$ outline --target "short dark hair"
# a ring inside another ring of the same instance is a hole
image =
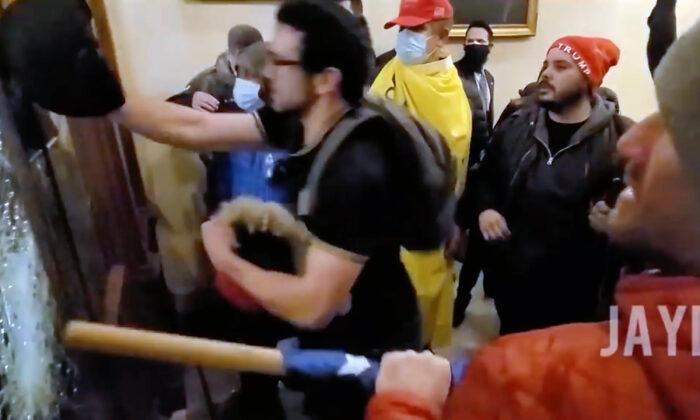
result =
[[[280,7],[277,17],[278,22],[292,27],[304,34],[300,61],[303,69],[310,74],[317,74],[328,68],[336,68],[342,73],[341,94],[350,105],[357,105],[363,97],[364,87],[369,75],[369,40],[367,32],[362,28],[358,19],[335,2],[319,0],[287,0]]]
[[[484,29],[488,32],[489,36],[489,41],[490,43],[493,39],[493,31],[490,25],[486,22],[482,20],[477,20],[473,21],[468,25],[467,32],[471,29],[474,28],[480,28]]]
[[[249,25],[241,24],[232,27],[228,33],[228,48],[229,52],[237,51],[237,52],[255,43],[264,41],[260,32],[255,28]]]
[[[267,49],[264,42],[257,42],[242,49],[238,56],[236,65],[238,68],[239,73],[243,73],[248,77],[252,76],[256,78],[262,77],[263,72],[267,59]]]

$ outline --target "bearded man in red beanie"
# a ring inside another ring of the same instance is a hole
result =
[[[607,238],[591,228],[588,216],[594,205],[606,196],[620,170],[615,158],[615,147],[620,134],[616,124],[614,106],[595,93],[609,69],[618,63],[619,49],[608,39],[568,36],[555,41],[548,50],[539,79],[538,101],[517,111],[500,125],[486,150],[475,192],[479,227],[488,245],[488,264],[493,270],[493,296],[501,323],[501,334],[518,332],[567,323],[595,320],[600,286],[605,276]]]

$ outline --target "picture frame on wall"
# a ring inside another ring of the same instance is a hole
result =
[[[538,0],[452,0],[455,21],[450,37],[465,37],[469,22],[476,20],[482,20],[492,25],[495,37],[524,37],[536,35],[538,12]]]

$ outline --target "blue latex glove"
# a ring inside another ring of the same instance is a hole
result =
[[[368,390],[373,392],[380,365],[375,361],[362,356],[351,355],[339,350],[305,350],[299,348],[299,342],[297,338],[290,338],[279,342],[278,349],[282,352],[286,373],[313,379],[326,379],[333,378],[356,379]],[[451,361],[452,385],[456,385],[462,378],[468,366],[468,359],[462,358]]]
[[[298,339],[292,338],[279,341],[278,348],[282,353],[285,367],[288,374],[294,374],[313,379],[326,379],[330,378],[351,379],[355,378],[362,383],[366,389],[373,390],[375,380],[379,370],[379,363],[362,356],[354,356],[339,350],[308,350],[300,349]]]
[[[452,381],[451,379],[452,388],[456,385],[461,381],[464,376],[469,365],[469,360],[465,357],[463,357],[458,359],[450,361],[451,373]]]

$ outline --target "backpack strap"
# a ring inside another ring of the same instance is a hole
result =
[[[422,223],[428,216],[435,221],[440,230],[440,236],[445,239],[451,231],[453,224],[456,199],[457,172],[458,162],[452,155],[446,141],[439,133],[428,125],[417,119],[412,117],[403,109],[392,103],[377,97],[367,97],[366,105],[372,108],[392,127],[395,132],[400,133],[401,141],[410,142],[410,147],[413,151],[410,163],[402,161],[402,165],[409,165],[411,170],[418,170],[420,179],[415,181],[419,192],[417,196],[410,192],[407,204],[412,210],[405,228],[413,232],[415,228],[415,223]],[[401,245],[410,248],[407,241]]]
[[[426,184],[437,187],[444,186],[453,191],[457,183],[456,174],[457,162],[453,160],[451,153],[446,143],[437,131],[428,125],[410,117],[403,109],[391,102],[374,97],[366,97],[366,104],[371,107],[397,130],[405,132],[412,141],[419,160],[421,169],[424,174]],[[446,184],[445,173],[449,178]]]
[[[329,135],[323,140],[318,153],[312,162],[310,171],[305,186],[298,194],[297,209],[298,216],[309,216],[313,211],[316,204],[318,193],[318,187],[322,176],[328,163],[343,143],[355,129],[363,123],[376,116],[377,113],[365,107],[359,107],[354,116],[344,118],[340,121]]]

